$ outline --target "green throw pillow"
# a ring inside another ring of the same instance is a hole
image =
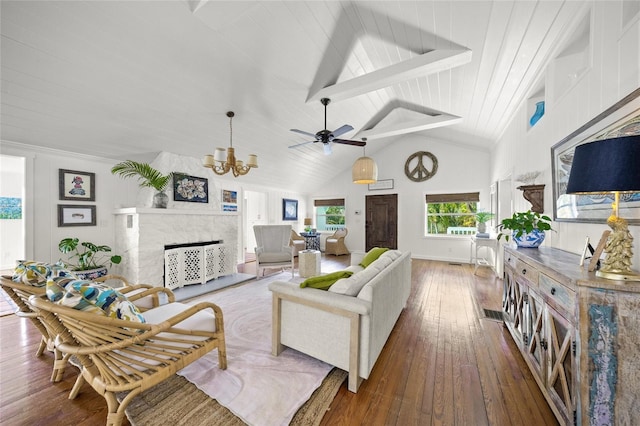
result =
[[[360,264],[364,269],[376,260],[385,252],[389,250],[388,248],[378,247],[374,247],[366,254],[360,263]]]
[[[339,271],[323,275],[308,278],[300,284],[300,288],[309,287],[324,290],[328,290],[334,283],[340,279],[350,277],[354,272],[344,270],[346,271]]]

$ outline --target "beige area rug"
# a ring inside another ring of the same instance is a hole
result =
[[[176,426],[228,426],[245,425],[243,421],[226,408],[200,390],[194,385],[182,377],[176,375],[135,398],[126,410],[127,417],[133,426],[154,426],[160,424]],[[315,426],[319,425],[325,413],[329,408],[340,387],[347,377],[347,372],[334,368],[324,380],[319,388],[315,390],[309,400],[297,411],[290,424],[294,426]]]
[[[320,387],[331,370],[332,366],[287,347],[278,357],[271,356],[271,319],[272,297],[267,285],[276,279],[291,280],[290,272],[286,272],[263,279],[246,283],[188,300],[182,303],[193,304],[205,301],[216,303],[223,311],[224,319],[228,369],[219,370],[217,351],[211,352],[178,372],[178,376],[183,376],[189,385],[184,393],[199,395],[203,403],[215,399],[217,404],[207,409],[217,408],[215,413],[205,417],[225,417],[226,410],[219,411],[218,404],[225,407],[242,422],[254,426],[288,425],[298,410],[307,402],[315,390]],[[329,402],[346,376],[334,376],[342,379],[332,392]],[[162,415],[154,412],[155,420],[162,419],[164,424],[168,423]],[[186,412],[176,417],[176,422],[187,417]],[[198,414],[201,409],[195,407],[193,414]]]

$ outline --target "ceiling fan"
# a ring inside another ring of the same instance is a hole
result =
[[[330,102],[330,98],[322,98],[321,102],[324,106],[324,129],[319,131],[315,134],[297,129],[289,129],[294,132],[316,139],[290,146],[288,148],[294,148],[311,143],[322,142],[325,155],[330,155],[332,152],[331,147],[331,143],[334,143],[357,146],[365,146],[367,142],[342,139],[338,139],[337,137],[354,129],[351,125],[346,124],[333,131],[326,130],[327,124],[327,106]]]

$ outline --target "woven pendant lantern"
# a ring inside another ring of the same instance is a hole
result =
[[[358,184],[366,184],[375,183],[377,180],[378,171],[377,169],[377,165],[373,159],[366,156],[362,156],[356,160],[352,168],[352,177],[353,183]]]

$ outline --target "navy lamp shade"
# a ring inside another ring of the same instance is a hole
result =
[[[575,150],[566,192],[568,194],[618,192],[640,192],[640,135],[636,135],[591,142],[577,146]]]

